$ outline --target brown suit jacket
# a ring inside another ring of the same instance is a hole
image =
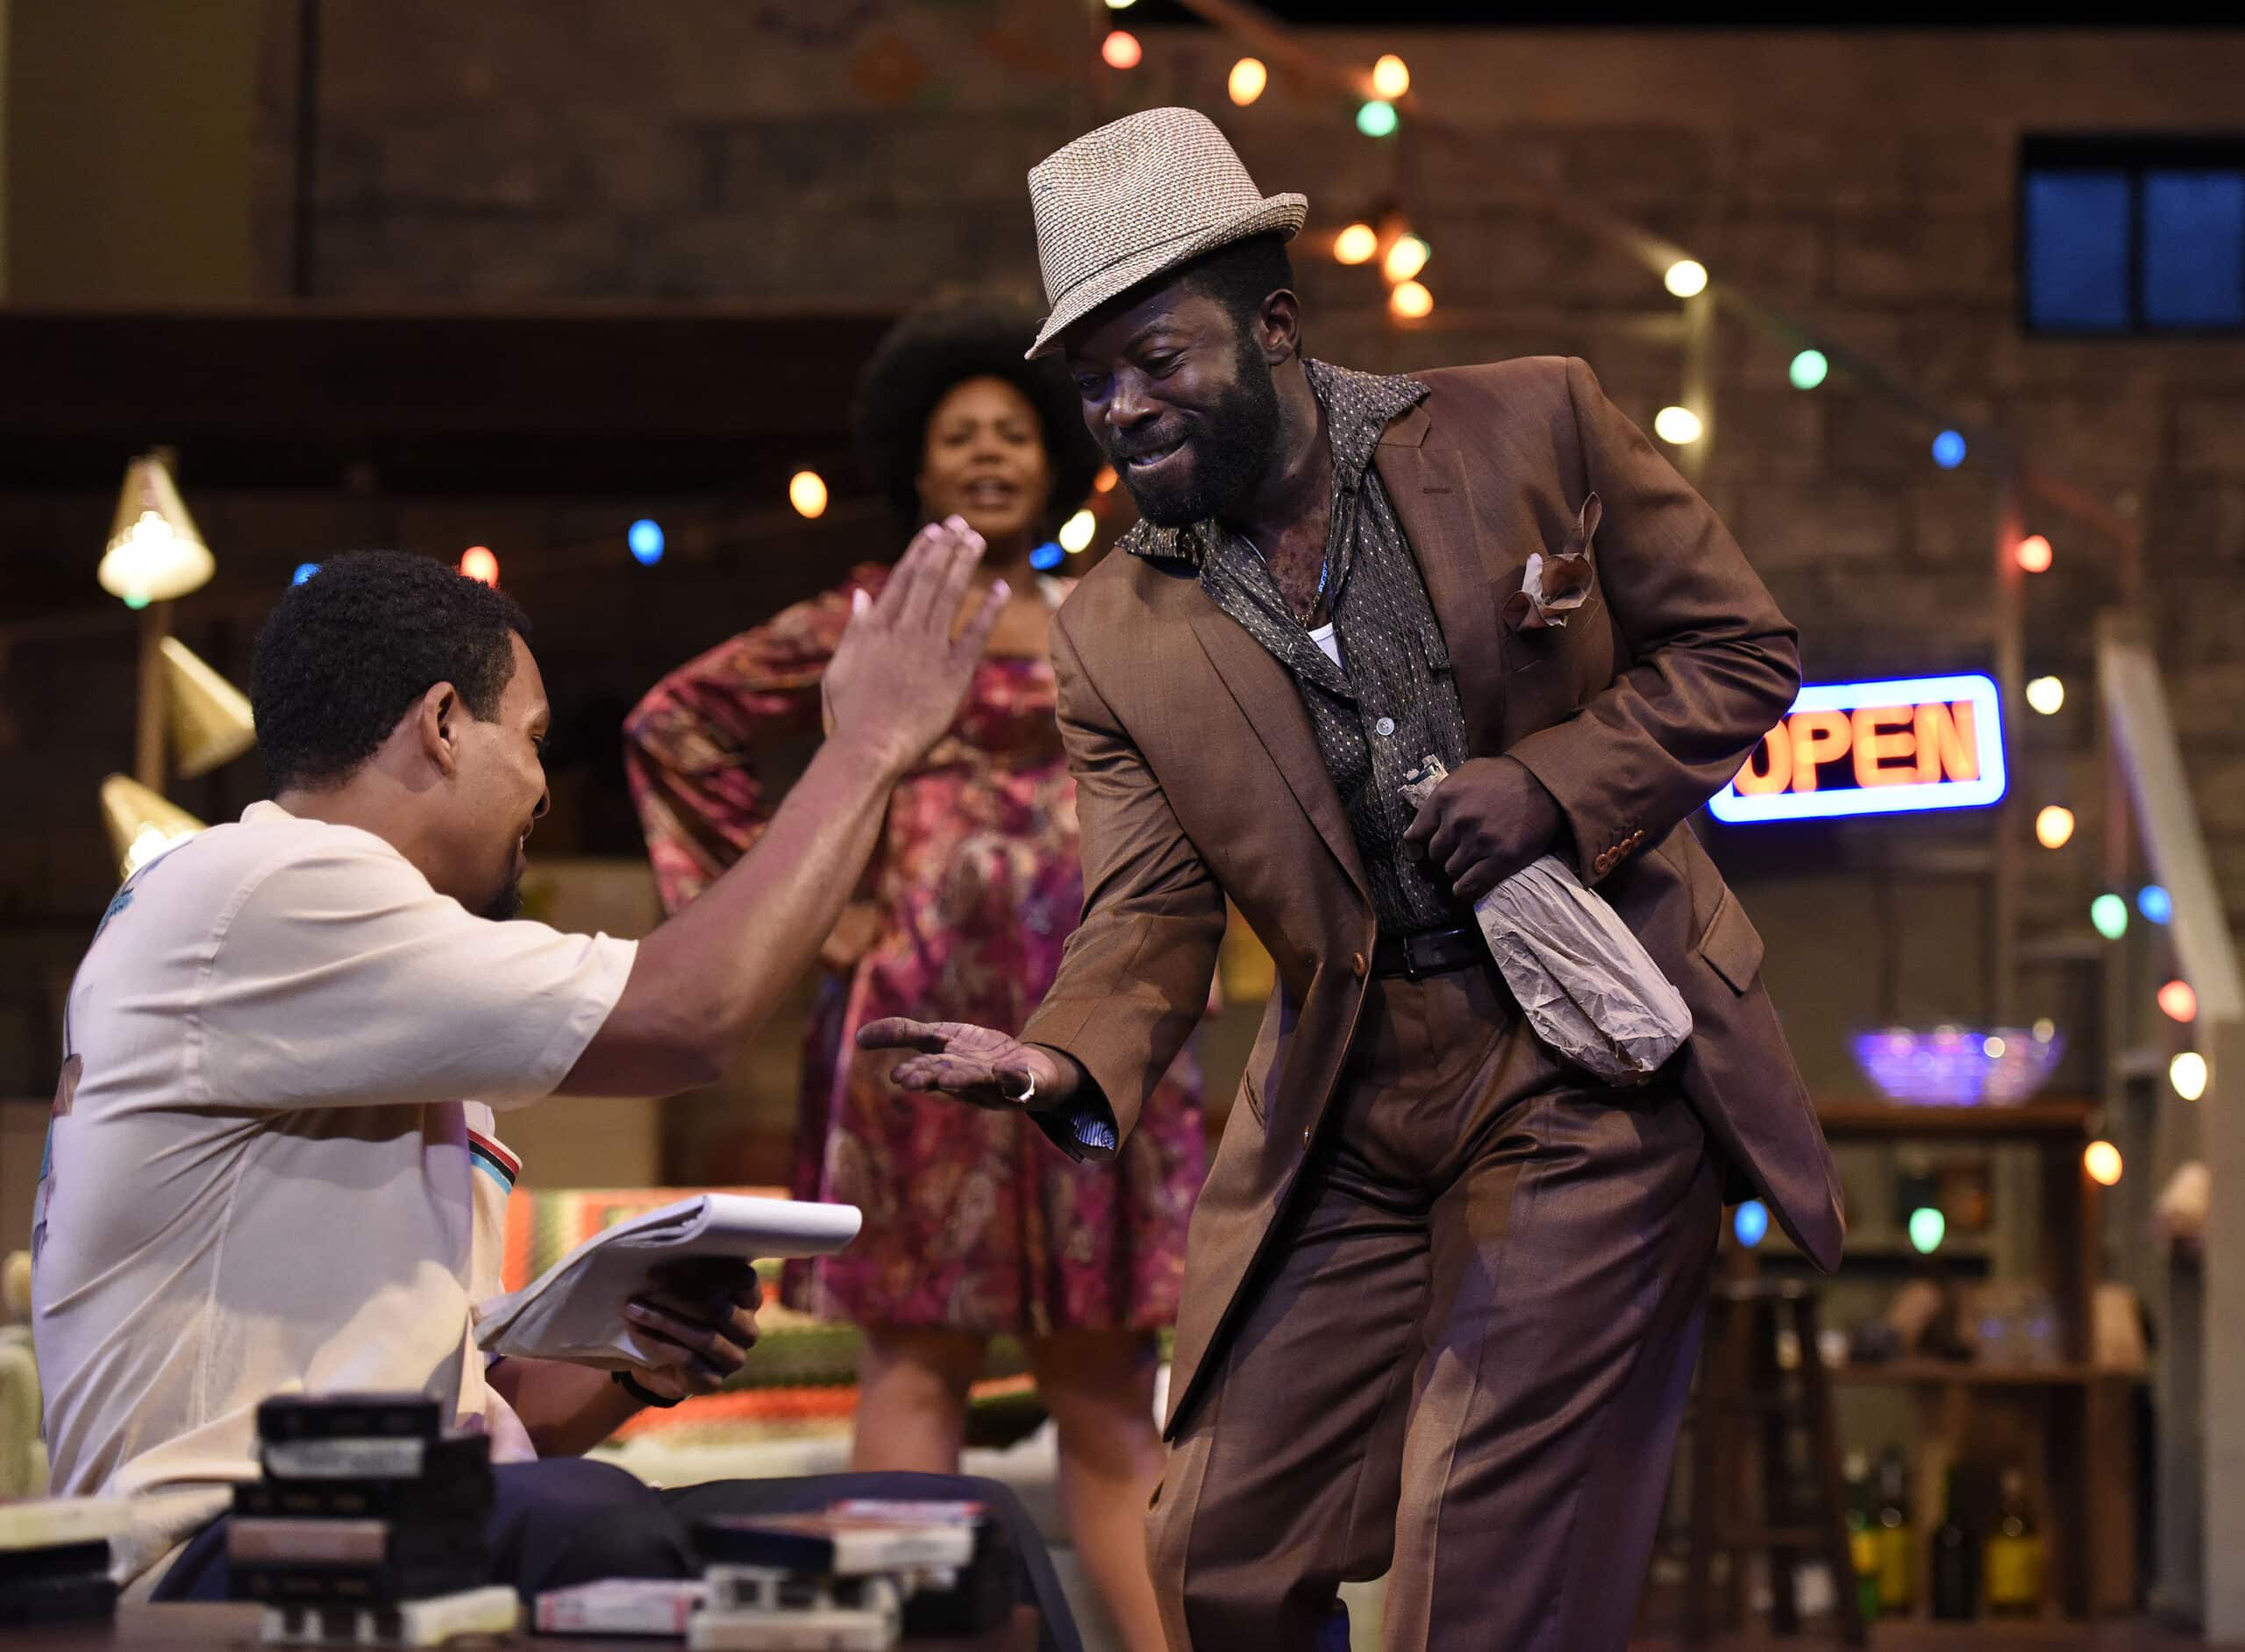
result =
[[[1418,374],[1430,395],[1389,426],[1374,461],[1420,564],[1452,662],[1474,757],[1508,753],[1533,771],[1564,809],[1582,875],[1614,905],[1687,1000],[1696,1024],[1680,1069],[1684,1089],[1731,1169],[1821,1267],[1837,1263],[1843,1222],[1830,1154],[1759,977],[1763,943],[1684,820],[1721,787],[1789,705],[1799,686],[1795,634],[1714,512],[1609,402],[1581,360],[1537,358]],[[1055,982],[1022,1036],[1071,1053],[1097,1082],[1124,1133],[1204,1008],[1230,896],[1274,958],[1277,983],[1192,1226],[1166,1425],[1172,1433],[1249,1285],[1332,1096],[1365,996],[1377,923],[1359,858],[1294,682],[1269,652],[1213,604],[1184,564],[1118,554],[1085,578],[1052,627],[1062,726],[1078,787],[1087,888],[1086,910]],[[1498,613],[1534,551],[1559,554],[1590,492],[1601,498],[1592,595],[1562,629],[1511,631]],[[1056,1141],[1080,1153],[1065,1122],[1044,1118]]]

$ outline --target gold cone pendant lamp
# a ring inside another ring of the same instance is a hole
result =
[[[128,467],[107,548],[96,574],[102,587],[134,608],[184,596],[210,580],[215,567],[213,556],[183,504],[165,460],[153,453],[133,459]]]
[[[197,778],[243,754],[255,743],[252,708],[245,696],[213,668],[174,637],[167,637],[159,644],[163,659],[171,744],[181,778]]]
[[[100,794],[102,808],[111,845],[119,858],[121,876],[127,877],[168,848],[205,829],[205,823],[125,775],[111,774],[103,780]]]

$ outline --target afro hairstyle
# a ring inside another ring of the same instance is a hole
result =
[[[1018,389],[1035,409],[1051,477],[1051,498],[1036,530],[1047,537],[1082,503],[1101,460],[1083,424],[1079,396],[1058,359],[1023,360],[1025,341],[1034,337],[1037,322],[1028,312],[983,299],[928,306],[908,314],[883,338],[859,374],[852,413],[860,464],[909,529],[922,523],[917,479],[923,466],[928,422],[942,398],[962,381],[995,377]]]

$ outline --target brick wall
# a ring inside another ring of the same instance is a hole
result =
[[[2206,801],[2236,902],[2245,905],[2245,755],[2223,750],[2228,577],[2245,544],[2245,343],[2031,343],[2013,321],[2013,157],[2022,130],[2218,127],[2234,120],[2245,43],[2225,35],[1424,32],[1315,41],[1358,60],[1395,46],[1413,61],[1416,91],[1469,128],[1464,146],[1358,137],[1338,101],[1279,77],[1254,109],[1231,110],[1220,90],[1233,51],[1208,32],[1151,30],[1139,71],[1092,75],[1083,18],[1029,0],[808,10],[691,0],[652,11],[609,0],[452,7],[424,0],[331,0],[323,82],[319,266],[322,293],[370,300],[690,296],[785,305],[897,305],[956,282],[1033,287],[1036,270],[1021,174],[1049,147],[1101,117],[1152,101],[1186,100],[1218,113],[1264,185],[1310,194],[1313,233],[1393,197],[1434,245],[1435,320],[1407,334],[1384,321],[1377,276],[1303,257],[1313,347],[1373,367],[1551,350],[1581,352],[1641,420],[1678,393],[1676,350],[1645,333],[1675,308],[1641,266],[1556,224],[1506,181],[1515,171],[1638,217],[1696,250],[1712,268],[1890,366],[1967,417],[2003,422],[2051,467],[2143,514],[2153,549],[2152,602],[2177,626],[2176,680],[2206,740]],[[1705,485],[1800,622],[1819,669],[1941,664],[1984,651],[1994,502],[1983,470],[1941,473],[1926,458],[1930,431],[1835,382],[1805,396],[1784,381],[1792,344],[1727,323],[1718,354],[1713,458]],[[2061,559],[2032,592],[2035,667],[2079,666],[2091,612],[2112,593],[2106,549],[2068,523],[2037,516]],[[289,106],[286,28],[275,25],[267,68],[262,245],[280,248]]]
[[[1035,288],[1024,170],[1065,138],[1129,107],[1183,100],[1217,114],[1263,185],[1310,195],[1313,234],[1393,198],[1433,245],[1434,319],[1406,332],[1385,320],[1379,280],[1306,250],[1300,261],[1314,349],[1351,364],[1389,369],[1549,350],[1583,353],[1641,423],[1679,392],[1673,303],[1640,265],[1556,223],[1507,179],[1519,173],[1642,219],[1774,303],[1914,381],[1967,418],[2002,421],[2049,466],[2141,516],[2150,547],[2148,592],[2230,905],[2245,912],[2245,747],[2233,589],[2245,545],[2245,343],[2035,343],[2013,319],[2013,165],[2020,132],[2234,126],[2245,43],[2232,34],[1466,32],[1319,39],[1358,60],[1403,52],[1421,95],[1465,125],[1463,145],[1358,137],[1343,102],[1279,76],[1257,107],[1234,111],[1221,89],[1233,52],[1207,32],[1147,30],[1145,64],[1128,77],[1094,69],[1084,12],[1029,0],[788,6],[724,1],[326,0],[317,225],[318,294],[364,304],[701,299],[783,309],[891,308],[958,283]],[[1802,629],[1813,675],[1985,666],[1995,498],[1983,468],[1942,473],[1926,457],[1930,432],[1841,383],[1803,395],[1785,385],[1789,343],[1726,322],[1714,358],[1715,428],[1705,487]],[[1837,1029],[1873,997],[1902,1015],[1973,1015],[1983,822],[1726,837],[1718,851],[1757,894],[1792,1021]],[[2082,815],[2077,850],[2032,859],[2029,899],[2042,922],[2078,922],[2094,882],[2089,622],[2114,588],[2106,549],[2063,519],[2037,514],[2059,564],[2029,589],[2031,670],[2062,672],[2076,690],[2064,714],[2016,732],[2021,801],[2065,800]],[[253,144],[253,231],[262,290],[288,285],[294,6],[267,6]],[[519,557],[548,639],[600,629],[608,587],[584,595]],[[299,500],[284,536],[254,500],[226,503],[232,545],[315,538],[340,518]],[[1903,888],[1902,918],[1854,912],[1838,934],[1828,920],[1834,865]],[[674,626],[649,625],[644,660],[605,646],[598,668],[653,676]],[[2079,980],[2059,971],[2029,982],[2027,1011],[2077,1008]],[[68,740],[69,708],[18,716],[21,742]],[[1864,958],[1860,929],[1885,923],[1903,968]],[[1828,1072],[1844,1068],[1835,1033],[1804,1060]],[[98,769],[124,758],[103,712]]]

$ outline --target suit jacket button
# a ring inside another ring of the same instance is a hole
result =
[[[1302,1145],[1306,1150],[1312,1144],[1313,1136],[1313,1130],[1309,1128],[1305,1128],[1302,1132]]]
[[[1364,954],[1360,951],[1352,954],[1351,963],[1352,972],[1358,979],[1364,979],[1367,972],[1367,964]]]

